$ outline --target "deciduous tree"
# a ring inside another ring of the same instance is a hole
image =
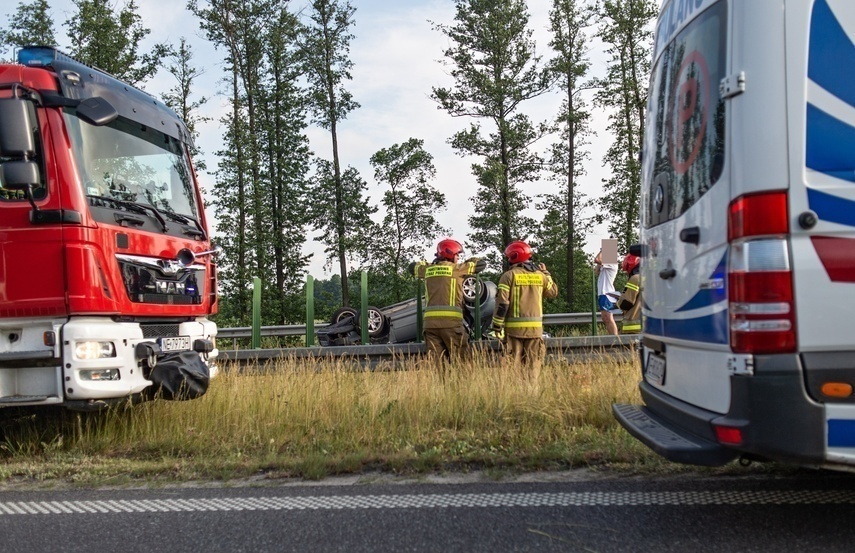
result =
[[[339,123],[345,119],[348,113],[360,106],[353,99],[351,93],[344,88],[344,82],[351,79],[352,62],[349,56],[349,46],[352,39],[351,27],[355,24],[354,16],[355,10],[348,0],[312,0],[307,12],[308,20],[301,35],[300,44],[303,53],[309,87],[310,107],[314,122],[330,132],[332,161],[323,170],[329,170],[328,174],[320,174],[315,182],[324,186],[322,193],[332,192],[327,199],[331,202],[328,212],[329,220],[316,221],[316,229],[324,229],[323,239],[328,255],[333,255],[338,262],[342,288],[342,302],[345,307],[350,305],[348,286],[348,235],[351,231],[344,224],[349,215],[344,211],[350,199],[345,196],[346,181],[341,168],[338,135]]]
[[[380,150],[371,157],[370,162],[375,171],[374,175],[377,182],[390,187],[384,193],[382,201],[386,213],[372,248],[373,265],[380,275],[384,275],[395,302],[402,301],[406,287],[402,274],[409,262],[422,256],[425,249],[438,235],[449,232],[437,222],[436,213],[445,209],[447,204],[445,196],[430,184],[436,173],[432,156],[424,150],[424,140],[411,138],[405,142]]]
[[[129,0],[117,13],[109,0],[71,0],[76,9],[65,23],[70,44],[70,55],[81,62],[101,69],[133,85],[140,85],[153,76],[157,71],[162,59],[169,54],[169,47],[161,43],[156,44],[147,52],[140,52],[140,43],[151,31],[144,26],[135,0]]]
[[[0,45],[5,48],[18,48],[30,45],[57,46],[54,31],[54,23],[47,0],[33,0],[29,3],[19,2],[16,11],[9,18],[8,26],[0,31]]]

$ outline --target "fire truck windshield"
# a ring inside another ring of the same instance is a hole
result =
[[[161,132],[121,117],[106,126],[95,126],[81,120],[69,109],[64,114],[85,195],[112,199],[121,202],[130,202],[149,205],[165,215],[184,216],[196,220],[199,214],[194,185],[182,142]]]

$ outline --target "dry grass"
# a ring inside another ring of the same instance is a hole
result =
[[[414,473],[430,471],[482,469],[501,471],[539,470],[583,466],[659,467],[659,459],[621,430],[611,416],[612,402],[637,402],[639,371],[630,355],[618,360],[597,354],[567,365],[563,360],[546,363],[538,386],[516,367],[502,367],[498,359],[480,357],[467,364],[453,367],[444,376],[424,361],[406,361],[406,370],[362,371],[340,362],[284,360],[271,367],[232,370],[219,375],[204,398],[187,402],[158,401],[103,413],[41,412],[6,415],[0,428],[0,481],[21,478],[42,480],[54,478],[85,482],[244,477],[257,474],[319,478],[330,474],[359,473],[374,470]]]

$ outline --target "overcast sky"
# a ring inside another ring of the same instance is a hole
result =
[[[459,158],[447,142],[452,134],[468,126],[471,120],[452,118],[429,99],[432,86],[451,86],[452,81],[439,61],[448,43],[445,35],[433,29],[432,23],[453,24],[454,4],[451,0],[350,0],[356,9],[351,50],[353,80],[345,85],[362,108],[350,113],[339,129],[339,144],[343,166],[353,165],[368,183],[369,194],[377,203],[384,190],[374,180],[368,158],[378,150],[414,137],[425,140],[425,149],[434,156],[437,173],[434,186],[446,195],[450,208],[438,216],[440,223],[451,230],[454,237],[463,242],[470,230],[466,219],[472,212],[470,199],[478,188],[469,168],[475,160]],[[217,159],[211,154],[221,148],[223,130],[218,119],[227,110],[222,55],[205,40],[195,17],[187,11],[183,0],[138,0],[140,16],[151,32],[146,42],[164,41],[176,44],[183,35],[193,47],[195,64],[206,72],[195,84],[194,94],[211,98],[201,112],[214,120],[201,128],[199,144],[205,153],[209,170],[216,169]],[[587,174],[582,180],[580,188],[590,197],[601,197],[601,182],[609,170],[602,167],[602,159],[610,139],[605,129],[607,122],[602,110],[594,110],[593,126],[599,135],[591,138],[590,159],[586,164]],[[549,57],[548,12],[551,0],[529,0],[530,26],[534,33],[538,54]],[[561,104],[557,92],[523,104],[520,109],[536,122],[554,117]],[[74,9],[70,0],[49,0],[60,46],[68,46],[64,24]],[[332,159],[330,135],[321,129],[309,128],[312,151],[322,158]],[[163,70],[143,87],[157,96],[175,85],[174,78]],[[330,276],[323,269],[322,249],[309,242],[305,251],[316,253],[308,270],[318,279]],[[603,74],[601,46],[594,44],[591,51],[592,75],[599,76]],[[545,180],[524,186],[524,190],[532,197],[552,190],[555,185]],[[591,235],[584,249],[589,252],[596,251],[605,234]],[[213,175],[201,173],[201,186],[212,190],[214,182]],[[6,25],[12,9],[12,2],[4,2],[2,25]],[[307,5],[307,0],[295,0],[292,4],[295,10]],[[542,217],[533,210],[529,213],[538,220]],[[544,149],[549,145],[545,142],[539,146]],[[214,213],[208,209],[209,221]]]

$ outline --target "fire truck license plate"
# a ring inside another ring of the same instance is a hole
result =
[[[645,374],[645,378],[649,383],[661,386],[664,384],[666,367],[666,363],[665,358],[650,352],[648,356]]]
[[[159,338],[159,344],[162,351],[167,352],[171,351],[190,350],[190,336],[179,336],[175,337]]]

